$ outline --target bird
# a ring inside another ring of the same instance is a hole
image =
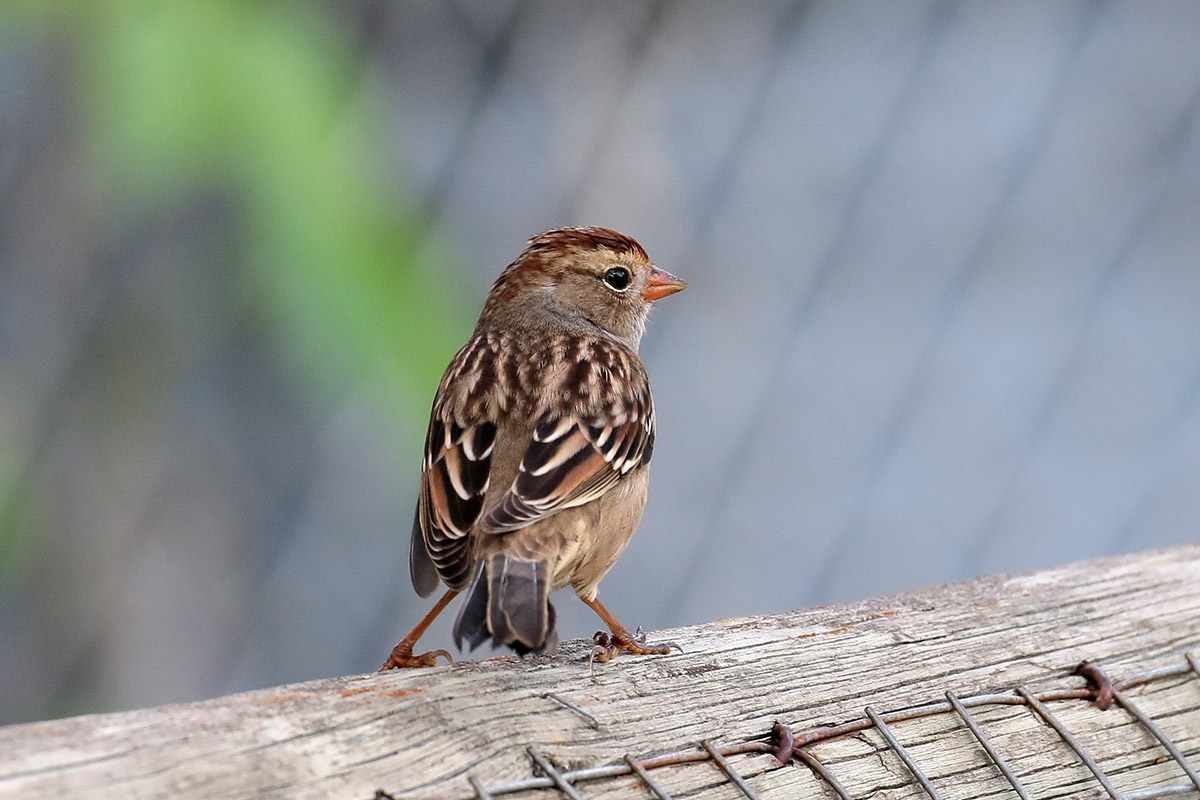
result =
[[[549,593],[567,586],[599,615],[612,633],[597,632],[592,657],[603,662],[619,653],[666,654],[674,644],[649,645],[640,630],[633,635],[599,602],[598,586],[628,544],[644,513],[655,434],[655,415],[649,376],[637,352],[654,302],[686,288],[686,282],[652,264],[644,248],[629,236],[603,227],[563,227],[537,235],[493,283],[470,339],[451,360],[436,390],[427,433],[409,557],[412,584],[420,597],[430,597],[442,583],[447,589],[424,619],[394,648],[382,669],[434,666],[440,656],[454,663],[446,649],[414,654],[413,647],[429,625],[461,591],[467,594],[451,629],[456,646],[475,648],[487,641],[522,654],[553,653],[558,643],[557,616]]]

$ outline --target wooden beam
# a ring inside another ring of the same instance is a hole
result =
[[[946,698],[948,689],[965,704],[1030,796],[1106,797],[1104,787],[1061,737],[1013,693],[1019,686],[1040,697],[1054,691],[1044,706],[1070,730],[1120,792],[1188,783],[1185,771],[1127,705],[1146,713],[1194,767],[1200,750],[1200,677],[1187,671],[1186,653],[1200,650],[1200,546],[1091,561],[1027,575],[990,577],[867,601],[655,632],[651,638],[676,640],[686,653],[657,657],[622,657],[588,669],[589,642],[565,642],[556,658],[501,658],[446,667],[344,677],[284,686],[187,704],[0,728],[0,797],[373,797],[378,789],[394,797],[475,797],[470,779],[494,789],[533,777],[531,746],[560,772],[616,764],[627,774],[578,783],[583,797],[654,796],[623,761],[677,752],[696,755],[694,764],[653,768],[648,773],[665,792],[692,797],[742,796],[699,746],[705,739],[716,747],[767,738],[778,720],[799,737],[812,728],[864,719],[870,705],[943,798],[1018,796]],[[851,797],[866,797],[889,786],[889,797],[930,797],[876,727],[868,727],[811,744],[805,751],[828,767]],[[726,759],[760,797],[837,796],[807,765],[781,766],[770,753],[751,753]],[[1099,663],[1115,681],[1160,667],[1176,673],[1118,689],[1120,701],[1104,712],[1082,698],[1087,684],[1072,671],[1084,659]],[[895,722],[886,712],[939,702],[941,711]],[[999,692],[1012,700],[972,705],[971,697]],[[557,796],[545,789],[509,795],[526,798]]]

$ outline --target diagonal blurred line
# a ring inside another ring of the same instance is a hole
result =
[[[529,4],[526,0],[517,0],[495,35],[483,45],[476,89],[469,102],[466,116],[453,134],[452,143],[422,200],[416,215],[414,251],[421,251],[430,238],[430,234],[441,215],[450,192],[459,177],[466,152],[488,105],[497,88],[507,76],[519,25]],[[475,30],[468,20],[464,25],[470,29]],[[454,5],[460,16],[466,13]]]
[[[60,123],[53,114],[36,108],[36,103],[45,101],[45,97],[53,95],[53,88],[48,85],[50,70],[38,62],[47,57],[34,49],[20,60],[29,60],[21,69],[14,69],[12,64],[2,64],[6,71],[19,74],[6,79],[11,83],[20,84],[23,91],[5,92],[10,101],[0,114],[0,221],[5,221],[0,227],[0,271],[6,268],[7,257],[5,235],[15,216],[16,188],[39,168],[35,150],[42,143],[51,139],[45,128]]]
[[[707,245],[707,234],[731,193],[731,188],[740,170],[751,138],[759,128],[767,94],[775,83],[785,58],[794,46],[797,34],[802,26],[811,3],[806,0],[796,0],[783,11],[773,26],[774,32],[765,65],[758,82],[749,94],[741,112],[735,131],[700,196],[702,201],[688,240],[690,244],[679,263],[688,263],[695,260]]]
[[[1146,484],[1144,490],[1128,516],[1116,528],[1108,543],[1108,552],[1126,545],[1135,533],[1140,518],[1149,510],[1155,495],[1165,483],[1177,476],[1179,452],[1187,438],[1186,429],[1195,422],[1195,416],[1200,410],[1200,370],[1196,370],[1191,377],[1175,411],[1160,429],[1152,447],[1163,456],[1156,459],[1155,474]],[[1170,142],[1175,151],[1171,154],[1177,162],[1186,154],[1195,153],[1197,134],[1200,130],[1200,82],[1198,82],[1185,112],[1181,117],[1179,135]],[[1177,188],[1193,185],[1189,178],[1177,169],[1178,163],[1172,163],[1172,168],[1167,171]]]
[[[457,23],[480,52],[480,61],[475,88],[467,104],[467,112],[451,135],[451,144],[428,186],[421,196],[413,220],[410,238],[414,261],[420,262],[435,237],[434,232],[451,190],[459,178],[465,154],[498,87],[507,76],[519,25],[530,6],[529,0],[515,0],[499,28],[490,36],[483,31],[459,1],[451,0],[445,5]],[[407,601],[396,601],[408,595],[401,582],[397,582],[379,606],[370,625],[366,626],[361,650],[367,658],[377,644],[374,632],[389,629],[392,620],[407,606]],[[376,8],[379,0],[368,0],[358,34],[368,47],[382,51],[381,32],[388,19],[388,7]],[[236,652],[247,642],[254,614],[248,614],[246,629],[230,637],[239,644],[232,648]],[[365,81],[370,65],[365,60],[360,66]],[[376,31],[369,30],[368,22],[379,22]]]
[[[1160,158],[1159,186],[1137,215],[1109,261],[1101,266],[1085,298],[1081,318],[1063,363],[1032,417],[1025,439],[1025,446],[1006,476],[1003,490],[997,498],[979,531],[973,538],[959,574],[972,574],[979,569],[981,559],[988,542],[995,534],[1007,509],[1015,498],[1020,477],[1040,449],[1081,363],[1105,296],[1138,247],[1142,244],[1179,182],[1178,162],[1188,150],[1188,130],[1193,130],[1200,111],[1200,83],[1180,116],[1179,135],[1172,138],[1171,149]],[[1185,404],[1185,412],[1178,415],[1171,430],[1172,438],[1186,424],[1188,400]],[[1171,444],[1164,440],[1164,448]],[[1148,487],[1144,497],[1152,490]]]
[[[88,265],[87,291],[73,293],[69,308],[59,318],[71,321],[60,337],[64,343],[65,356],[57,360],[62,368],[44,384],[27,438],[29,445],[25,452],[9,454],[16,462],[11,480],[6,487],[0,487],[0,528],[16,527],[23,502],[36,503],[38,477],[60,438],[58,433],[68,427],[66,421],[79,404],[79,398],[93,370],[98,351],[103,348],[103,333],[128,296],[129,288],[121,278],[121,269],[147,248],[151,232],[145,223],[125,228],[114,240],[105,241]],[[99,630],[73,642],[60,636],[51,637],[56,649],[52,668],[41,680],[50,709],[63,709],[80,686],[90,685],[95,679],[94,666],[98,653],[106,652],[105,631]],[[34,575],[47,568],[34,566]]]
[[[1196,415],[1200,412],[1200,370],[1196,370],[1192,376],[1179,404],[1178,410],[1173,414],[1169,425],[1164,425],[1156,440],[1155,449],[1163,454],[1156,462],[1154,475],[1146,484],[1145,489],[1131,511],[1116,529],[1104,552],[1113,552],[1129,547],[1139,527],[1139,521],[1152,510],[1155,496],[1168,483],[1179,476],[1180,468],[1178,462],[1186,440],[1186,429],[1195,424]]]
[[[750,460],[756,444],[756,436],[765,429],[789,363],[793,360],[800,339],[815,306],[825,289],[844,248],[850,240],[853,225],[890,152],[894,132],[909,109],[931,57],[942,38],[954,7],[951,2],[936,2],[929,7],[924,38],[917,47],[917,54],[870,147],[864,155],[852,193],[828,248],[822,256],[789,318],[793,321],[792,328],[779,337],[783,344],[765,371],[767,378],[745,423],[734,439],[735,444],[717,474],[725,476],[713,493],[709,513],[704,517],[712,522],[701,531],[692,549],[690,562],[671,595],[668,618],[680,619],[687,596],[687,585],[712,550],[709,544],[725,529],[731,499],[739,493],[746,474],[745,466]],[[718,173],[709,196],[727,194],[737,170],[727,163]],[[703,221],[693,238],[696,252],[720,204],[715,199],[701,217]],[[752,96],[751,107],[756,108],[769,85],[764,86]],[[745,118],[757,121],[757,114],[748,110]],[[751,128],[745,123],[742,136],[748,136]],[[726,161],[735,162],[732,152]]]
[[[1074,333],[1073,340],[1059,369],[1035,410],[1023,437],[1024,447],[1008,471],[1003,482],[1004,487],[990,509],[983,524],[972,538],[959,574],[972,574],[980,567],[980,561],[989,541],[995,536],[1006,511],[1011,505],[1017,493],[1021,475],[1025,472],[1036,453],[1040,451],[1066,394],[1076,377],[1105,293],[1128,259],[1129,255],[1142,240],[1163,207],[1167,192],[1164,188],[1151,200],[1138,216],[1114,257],[1101,270],[1087,295],[1086,308]]]
[[[378,60],[385,41],[390,19],[391,8],[386,0],[358,0],[347,7],[330,5],[329,13],[347,16],[352,21],[351,40],[357,44],[349,55],[351,68],[347,71],[350,85],[344,93],[344,104],[349,105],[363,88],[370,83],[373,62]]]
[[[939,303],[934,322],[904,386],[872,444],[864,472],[837,533],[833,538],[834,546],[820,575],[820,582],[810,590],[810,597],[818,601],[829,597],[840,570],[855,550],[855,541],[861,515],[897,448],[900,434],[915,408],[918,396],[939,345],[943,341],[967,294],[980,273],[985,257],[998,239],[1001,223],[1021,188],[1025,185],[1043,154],[1062,101],[1067,92],[1071,71],[1090,40],[1109,1],[1100,0],[1084,7],[1078,26],[1078,33],[1065,50],[1052,87],[1047,94],[1032,131],[1006,171],[1007,177],[982,229],[958,272],[953,275]]]
[[[743,107],[736,130],[700,196],[707,199],[701,207],[688,240],[689,244],[678,263],[687,263],[696,260],[707,243],[707,233],[728,195],[743,161],[749,140],[757,128],[766,96],[776,80],[785,57],[793,45],[809,4],[803,0],[798,0],[788,7],[776,24],[770,54],[759,80]],[[700,532],[691,548],[688,566],[680,572],[680,577],[674,589],[667,595],[666,619],[680,619],[687,597],[688,586],[693,576],[705,560],[710,549],[708,545],[717,535],[723,510],[739,484],[736,477],[742,473],[732,469],[748,460],[751,436],[757,428],[757,419],[761,414],[756,413],[735,440],[737,444],[719,474],[732,477],[719,483],[720,489],[713,493],[712,511],[704,517],[712,522]]]
[[[703,189],[697,193],[700,205],[683,248],[675,257],[678,264],[687,264],[699,260],[708,244],[708,232],[730,194],[754,133],[758,130],[766,98],[777,79],[784,60],[794,45],[797,34],[804,22],[805,14],[812,4],[810,0],[795,0],[781,12],[772,25],[773,34],[761,74],[741,109],[732,136],[716,162]],[[661,333],[642,345],[643,360],[650,360],[654,352],[668,339]],[[668,330],[672,324],[669,314],[657,326],[660,331]]]
[[[455,23],[470,36],[473,43],[481,50],[487,49],[490,45],[488,35],[472,16],[470,11],[461,0],[446,0],[445,7],[452,13]],[[510,13],[516,10],[511,8]]]
[[[611,146],[617,140],[611,134],[621,117],[620,112],[637,81],[638,76],[646,65],[651,46],[660,33],[670,0],[656,0],[640,6],[644,9],[643,17],[636,24],[621,62],[623,68],[617,81],[618,87],[614,98],[607,108],[597,114],[600,123],[595,127],[578,169],[571,174],[565,185],[566,196],[558,206],[565,209],[563,219],[569,221],[577,220],[582,197],[580,188],[590,185],[590,177],[596,174]]]

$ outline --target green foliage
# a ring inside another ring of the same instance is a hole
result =
[[[419,263],[411,216],[380,179],[383,142],[373,84],[356,74],[352,38],[332,19],[306,4],[207,0],[201,3],[155,3],[112,0],[93,6],[82,73],[96,157],[103,173],[103,185],[137,208],[149,210],[215,182],[235,195],[243,227],[246,286],[252,300],[275,326],[293,364],[318,385],[337,387],[350,381],[371,387],[391,402],[415,383],[426,390],[437,378],[463,326],[447,325],[446,278]]]
[[[383,178],[386,143],[378,84],[362,72],[352,35],[331,12],[337,5],[239,0],[167,3],[132,0],[63,1],[13,0],[0,6],[0,45],[55,52],[73,91],[95,185],[79,189],[99,193],[98,213],[115,226],[150,223],[197,195],[216,193],[231,204],[240,249],[226,255],[236,263],[212,265],[240,276],[244,304],[267,323],[285,361],[318,398],[350,390],[371,397],[393,430],[422,429],[427,403],[441,371],[470,322],[448,310],[457,288],[453,272],[437,269],[446,259],[415,224],[412,212]],[[14,493],[23,465],[13,463],[0,451],[0,566],[16,563],[18,510]],[[5,414],[0,406],[0,446],[15,434],[4,430]]]

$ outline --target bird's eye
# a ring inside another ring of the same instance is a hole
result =
[[[619,267],[614,267],[607,270],[604,275],[603,280],[613,289],[617,291],[623,291],[628,287],[630,279],[630,275],[627,269]]]

